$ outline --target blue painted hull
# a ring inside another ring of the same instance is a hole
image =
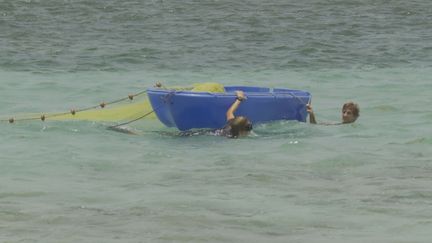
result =
[[[197,128],[222,128],[226,122],[226,113],[228,109],[236,99],[235,90],[243,90],[248,100],[243,101],[235,113],[236,116],[246,116],[254,124],[278,120],[294,120],[305,122],[307,117],[306,105],[310,100],[311,96],[308,92],[299,90],[279,89],[272,89],[261,87],[239,86],[225,86],[225,93],[220,93],[198,92],[167,90],[155,88],[148,89],[147,92],[150,102],[159,120],[168,127],[175,127],[182,131]]]

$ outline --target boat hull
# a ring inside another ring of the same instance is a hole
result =
[[[198,92],[167,90],[154,88],[148,89],[147,92],[150,102],[159,120],[165,125],[169,127],[175,127],[182,131],[197,128],[210,128],[214,129],[221,128],[226,124],[226,112],[235,100],[236,97],[235,90],[243,90],[248,100],[243,101],[235,113],[236,116],[246,116],[254,124],[278,120],[294,120],[305,122],[307,117],[306,105],[310,100],[311,97],[309,92],[299,90],[281,89],[272,89],[261,87],[239,86],[225,86],[225,93],[220,93]]]

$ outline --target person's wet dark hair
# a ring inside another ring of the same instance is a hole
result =
[[[342,112],[343,111],[347,109],[349,109],[353,112],[353,116],[354,115],[356,119],[360,116],[360,109],[358,105],[359,104],[357,104],[353,102],[348,102],[344,104],[342,108]]]
[[[248,132],[252,130],[253,129],[252,122],[247,118],[243,116],[239,116],[230,121],[231,131],[231,136],[232,138],[236,138],[240,136],[242,132]]]

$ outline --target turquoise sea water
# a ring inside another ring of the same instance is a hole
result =
[[[268,1],[130,1],[6,1],[0,3],[0,117],[5,118],[22,113],[62,111],[75,107],[87,107],[138,92],[160,80],[169,85],[190,85],[197,82],[212,81],[228,85],[236,84],[303,89],[312,93],[315,112],[319,121],[339,121],[341,104],[348,100],[358,101],[362,114],[356,124],[340,126],[320,126],[288,121],[281,121],[255,126],[253,135],[242,139],[229,139],[207,135],[185,137],[153,120],[133,123],[127,126],[137,132],[135,136],[106,130],[108,122],[39,122],[0,123],[0,242],[333,242],[430,242],[432,222],[432,127],[431,97],[432,83],[432,3],[428,1]]]

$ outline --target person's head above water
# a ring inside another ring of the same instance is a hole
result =
[[[353,102],[348,102],[343,105],[342,110],[342,114],[341,119],[342,117],[342,122],[336,122],[338,123],[330,122],[332,123],[324,122],[322,122],[318,124],[328,125],[334,125],[347,124],[355,122],[359,116],[360,109],[359,108],[358,104],[357,104]],[[315,124],[317,124],[317,123],[314,112],[312,108],[311,104],[307,104],[306,107],[307,111],[309,114],[309,119],[310,123]]]
[[[352,102],[348,102],[344,104],[342,108],[342,123],[346,124],[347,123],[352,123],[356,121],[359,116],[360,109],[359,108],[358,104]]]
[[[233,138],[237,138],[243,136],[247,136],[252,129],[252,123],[249,119],[244,116],[235,116],[234,114],[237,109],[240,105],[241,103],[247,99],[243,91],[236,91],[236,99],[229,108],[226,113],[226,117],[227,123],[224,128],[226,132],[225,134],[229,137]]]
[[[241,136],[245,136],[249,134],[253,127],[252,126],[252,122],[247,118],[243,116],[238,116],[229,121],[229,124],[231,128],[230,131],[232,139],[233,138],[237,138]]]

